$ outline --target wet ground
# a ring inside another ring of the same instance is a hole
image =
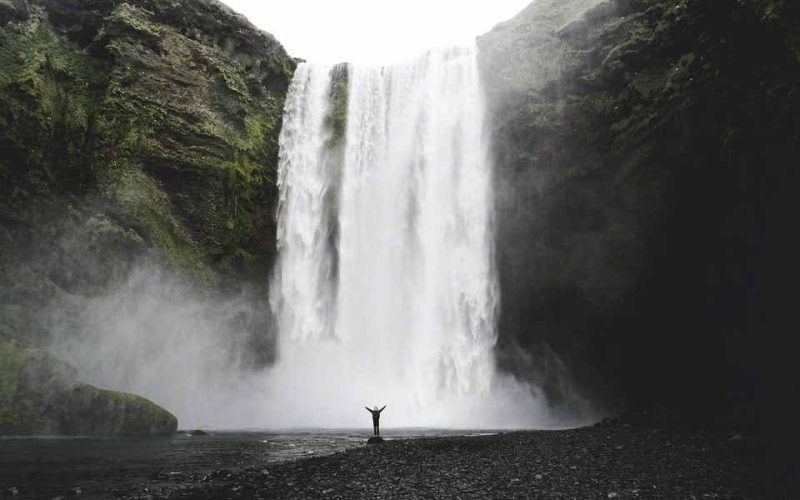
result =
[[[152,492],[167,492],[183,489],[220,470],[239,471],[246,468],[271,466],[279,462],[326,455],[362,446],[371,433],[364,430],[289,431],[287,432],[209,432],[208,436],[192,436],[182,431],[170,439],[54,438],[0,438],[0,496],[51,498],[62,496],[101,497],[146,496]],[[413,439],[418,437],[456,435],[464,432],[416,429],[391,432],[389,439]]]
[[[177,436],[171,440],[139,441],[83,439],[49,439],[0,440],[0,493],[22,497],[78,496],[85,498],[552,498],[574,499],[607,498],[719,499],[800,498],[776,492],[782,486],[764,478],[763,447],[748,435],[728,428],[699,429],[617,421],[591,427],[562,431],[535,431],[466,436],[444,431],[386,431],[386,443],[366,446],[367,432],[247,433],[225,433],[202,437]]]

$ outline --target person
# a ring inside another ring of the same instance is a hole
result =
[[[378,437],[380,433],[379,430],[379,425],[380,415],[382,411],[386,408],[386,404],[385,406],[379,409],[376,405],[373,410],[365,406],[365,409],[372,414],[373,426],[374,435]]]

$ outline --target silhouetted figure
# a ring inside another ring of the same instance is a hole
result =
[[[373,410],[365,406],[365,409],[372,414],[373,425],[374,435],[378,437],[380,433],[379,431],[379,427],[380,413],[386,408],[386,404],[385,406],[379,409],[376,405]]]

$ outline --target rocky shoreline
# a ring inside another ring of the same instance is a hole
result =
[[[512,432],[492,435],[391,440],[377,446],[366,446],[331,455],[236,470],[199,471],[190,481],[126,495],[116,491],[114,495],[129,498],[459,498],[747,498],[786,498],[785,485],[768,481],[762,468],[763,448],[747,434],[720,427],[713,430],[649,423],[633,423],[617,420],[575,430]]]

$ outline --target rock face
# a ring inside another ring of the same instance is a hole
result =
[[[503,301],[498,350],[503,366],[545,384],[554,400],[564,395],[564,379],[584,389],[583,394],[615,394],[636,405],[669,404],[697,412],[714,411],[741,403],[779,409],[780,396],[797,398],[797,378],[784,376],[792,365],[783,321],[794,323],[789,299],[797,245],[789,242],[798,207],[800,140],[800,54],[798,47],[799,9],[795,3],[774,1],[627,0],[566,2],[539,0],[518,16],[479,39],[484,75],[493,111],[497,166],[498,257]]]
[[[22,227],[39,227],[28,212],[55,198],[68,199],[78,211],[88,203],[124,231],[133,231],[140,240],[176,266],[187,268],[199,279],[218,283],[232,269],[267,263],[274,248],[274,216],[277,152],[283,102],[294,65],[279,43],[216,1],[173,1],[127,3],[119,1],[24,1],[29,19],[8,22],[0,34],[0,137],[4,225],[16,241]]]
[[[177,430],[177,419],[170,413],[148,400],[136,395],[98,389],[92,386],[79,383],[76,379],[75,369],[52,358],[40,349],[24,345],[12,339],[0,335],[0,372],[2,379],[0,386],[0,435],[36,435],[59,434],[63,435],[151,437],[172,435]]]
[[[83,300],[103,295],[143,262],[182,276],[188,286],[205,294],[225,293],[249,286],[256,301],[265,302],[266,279],[275,248],[276,168],[283,102],[296,63],[273,37],[254,28],[248,21],[216,0],[151,0],[132,2],[117,0],[1,0],[0,5],[0,327],[8,335],[38,346],[48,345],[50,334],[44,311],[54,304],[62,310],[80,309]],[[109,417],[108,427],[97,426],[97,433],[128,424],[113,421],[112,416],[148,412],[148,406],[85,388],[71,394],[75,404],[89,405]],[[266,318],[235,318],[247,325],[246,337],[235,341],[259,365],[271,356]],[[59,429],[75,430],[65,422]]]

